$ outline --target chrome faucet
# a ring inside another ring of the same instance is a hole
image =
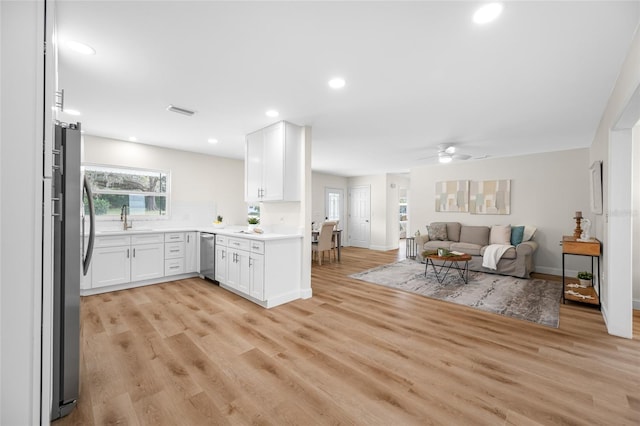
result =
[[[121,216],[120,220],[123,221],[123,230],[127,231],[125,230],[132,228],[132,222],[128,223],[129,206],[127,205],[123,205],[121,209]]]

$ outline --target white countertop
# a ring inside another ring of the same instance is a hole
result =
[[[189,232],[198,231],[240,238],[259,240],[273,240],[297,238],[302,238],[302,235],[298,234],[264,233],[261,234],[248,231],[240,227],[234,228],[198,227],[168,228],[159,228],[153,229],[141,227],[142,228],[134,228],[127,230],[106,230],[96,231],[96,236],[107,236],[130,235],[157,233],[184,232]]]

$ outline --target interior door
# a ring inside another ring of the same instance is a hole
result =
[[[370,242],[370,234],[371,230],[370,225],[370,186],[360,186],[349,189],[349,207],[348,240],[350,245],[356,247],[369,248]]]

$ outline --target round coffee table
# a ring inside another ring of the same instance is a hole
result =
[[[465,284],[468,284],[468,274],[469,270],[468,265],[468,261],[471,260],[471,255],[467,254],[454,254],[443,256],[439,256],[436,254],[426,254],[425,278],[426,276],[429,264],[431,264],[436,276],[438,283],[442,283],[448,274],[450,270],[457,270],[458,274]],[[439,261],[444,262],[440,265],[436,266],[434,261]],[[446,269],[441,277],[442,270],[446,268]],[[461,266],[459,262],[465,262]]]

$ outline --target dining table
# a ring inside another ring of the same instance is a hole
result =
[[[338,229],[338,230],[333,229],[333,235],[335,238],[337,253],[337,260],[340,261],[341,257],[341,236],[342,230]],[[312,239],[313,241],[317,241],[320,231],[318,230],[312,230]]]

